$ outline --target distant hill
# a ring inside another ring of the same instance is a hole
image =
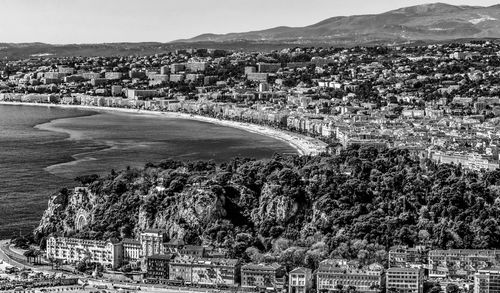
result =
[[[288,27],[282,26],[265,30],[248,32],[223,34],[205,34],[186,40],[178,40],[184,42],[204,42],[208,41],[215,42],[251,41],[268,42],[293,42],[299,44],[315,43],[342,44],[357,44],[403,42],[410,42],[422,40],[427,41],[442,41],[460,39],[483,38],[500,38],[500,5],[488,7],[468,6],[456,6],[440,3],[434,3],[403,8],[376,15],[342,16],[333,17],[312,25],[304,27]]]
[[[0,60],[5,59],[20,59],[38,57],[57,57],[80,56],[117,56],[140,55],[150,55],[160,53],[164,53],[178,49],[195,48],[223,49],[227,50],[246,51],[267,51],[281,49],[291,46],[287,43],[271,42],[235,41],[230,42],[183,42],[161,43],[150,42],[136,43],[114,43],[92,44],[76,44],[56,45],[41,43],[0,43]]]
[[[488,7],[470,6],[456,6],[440,3],[434,3],[403,8],[376,15],[342,16],[333,17],[312,25],[304,27],[288,27],[284,26],[258,31],[223,34],[203,34],[190,39],[173,41],[169,43],[150,42],[136,43],[75,44],[55,45],[40,43],[23,43],[19,44],[5,43],[0,43],[0,59],[14,59],[34,57],[98,56],[135,55],[148,55],[186,48],[206,48],[248,51],[267,51],[296,46],[339,46],[346,47],[358,45],[419,44],[455,41],[465,41],[473,39],[495,39],[500,38],[500,4]]]

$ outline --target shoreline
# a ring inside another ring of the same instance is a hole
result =
[[[92,106],[53,104],[27,103],[21,102],[14,102],[0,101],[0,105],[32,106],[45,107],[53,107],[73,109],[89,110],[99,112],[106,112],[125,113],[139,115],[149,115],[159,117],[183,119],[192,120],[214,124],[238,129],[276,139],[286,143],[295,149],[300,156],[307,155],[317,155],[325,150],[327,144],[317,139],[303,135],[259,125],[250,123],[225,120],[193,114],[174,112],[164,112],[149,110],[144,110],[123,108],[119,108]]]

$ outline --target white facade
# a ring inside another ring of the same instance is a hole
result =
[[[61,238],[50,237],[47,241],[46,255],[48,259],[61,260],[70,263],[76,263],[86,259],[90,262],[99,263],[105,267],[116,268],[121,264],[122,256],[122,247],[121,243],[114,243],[110,241],[87,240],[83,239],[59,237]]]

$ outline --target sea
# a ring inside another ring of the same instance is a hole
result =
[[[71,187],[76,185],[74,178],[80,175],[109,173],[112,169],[119,170],[128,167],[141,168],[148,162],[156,163],[164,159],[191,160],[213,160],[218,163],[227,161],[234,157],[269,158],[275,153],[288,154],[297,154],[296,150],[280,140],[234,128],[194,120],[162,117],[154,115],[113,112],[95,112],[86,110],[62,108],[48,106],[0,105],[0,239],[30,232],[36,227],[47,205],[49,197],[63,187]]]

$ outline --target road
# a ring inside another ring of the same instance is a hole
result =
[[[112,289],[114,285],[139,286],[142,292],[155,292],[178,293],[203,293],[226,292],[231,292],[221,290],[209,289],[195,288],[179,287],[175,288],[162,285],[144,284],[130,283],[108,280],[100,280],[87,277],[83,277],[80,275],[71,274],[54,269],[49,265],[40,265],[34,266],[27,263],[22,263],[12,259],[7,254],[13,255],[19,258],[23,258],[23,256],[16,253],[9,248],[10,240],[0,240],[0,259],[4,261],[4,262],[21,269],[25,268],[29,268],[36,272],[51,273],[62,273],[68,276],[78,278],[83,282],[91,285],[106,285],[108,289]]]

